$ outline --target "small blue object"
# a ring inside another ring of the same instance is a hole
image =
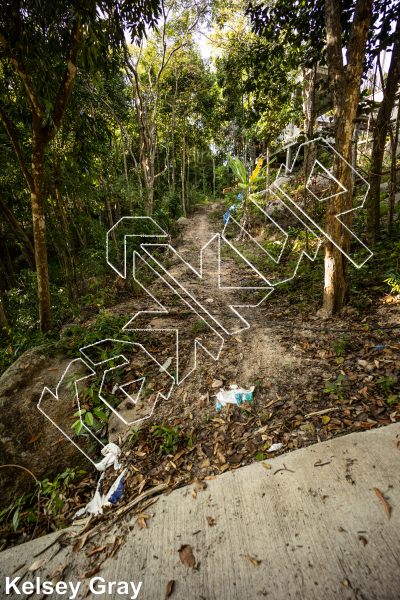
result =
[[[239,193],[237,197],[237,198],[239,201],[240,202],[241,202],[243,197],[241,193]]]
[[[117,488],[109,498],[109,502],[112,504],[117,504],[117,502],[121,499],[123,492],[124,481],[125,479],[123,476],[119,482],[119,483]]]
[[[237,206],[236,205],[232,205],[228,210],[223,216],[223,220],[226,224],[228,222],[230,214],[230,212],[236,210],[237,208]]]
[[[251,391],[250,393],[246,393],[245,396],[245,401],[250,402],[254,401],[253,400],[253,395]]]
[[[216,411],[220,411],[223,407],[221,403],[219,401],[217,402]]]
[[[241,405],[243,402],[243,394],[241,393],[235,393],[235,399],[237,403],[237,405]]]
[[[385,347],[382,345],[377,345],[374,347],[379,349]]]

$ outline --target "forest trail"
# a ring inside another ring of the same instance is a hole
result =
[[[231,311],[230,305],[238,306],[245,303],[241,298],[241,291],[236,289],[220,289],[218,285],[218,248],[216,239],[209,243],[223,228],[222,218],[214,223],[210,216],[221,205],[216,204],[209,206],[200,205],[197,211],[191,214],[183,229],[175,251],[187,264],[174,256],[168,272],[175,280],[181,282],[191,295],[190,302],[195,306],[192,297],[198,301],[197,310],[222,338],[215,339],[214,355],[217,355],[218,346],[223,337],[224,343],[218,359],[211,362],[209,356],[199,353],[196,368],[186,379],[175,388],[171,397],[174,405],[179,397],[186,397],[184,416],[191,413],[193,424],[200,424],[206,414],[215,412],[216,401],[214,394],[219,389],[209,385],[218,380],[226,386],[234,384],[247,389],[253,385],[267,384],[271,396],[279,406],[276,394],[290,374],[292,380],[305,383],[306,379],[298,372],[299,360],[279,343],[279,334],[268,323],[249,321],[250,328]],[[172,308],[171,315],[149,316],[144,327],[153,328],[179,328],[179,359],[182,363],[192,349],[194,341],[190,328],[183,318],[177,320],[176,311]],[[240,258],[236,261],[228,256],[221,256],[220,271],[221,285],[236,288],[253,272]],[[117,442],[120,435],[126,430],[126,426],[113,415],[110,420],[110,441]],[[160,424],[168,415],[169,408],[161,402],[156,408],[150,420],[151,424]],[[258,308],[238,309],[243,316],[262,319],[268,298]],[[119,315],[134,313],[133,306],[138,307],[138,302],[130,301],[110,310]],[[203,268],[201,281],[190,272],[189,264],[198,271],[200,267],[200,252],[203,247]],[[203,316],[203,309],[216,314],[216,320],[225,327],[226,333],[213,322],[212,318]],[[128,419],[130,406],[128,400],[120,404],[119,413]],[[257,403],[267,402],[267,397],[258,390],[255,394]],[[134,415],[141,418],[149,413],[146,405]],[[147,289],[154,294],[160,286],[158,280]],[[140,299],[140,309],[151,308]],[[156,294],[159,301],[165,306],[164,297]],[[257,304],[259,300],[250,300],[250,304]],[[169,283],[173,283],[171,278],[167,277]],[[198,402],[204,402],[200,408]]]

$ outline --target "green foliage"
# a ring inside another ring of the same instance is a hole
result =
[[[397,381],[397,378],[386,377],[382,377],[375,382],[379,385],[380,385],[385,396],[389,396],[391,393],[391,389]]]
[[[153,434],[152,434],[155,439],[155,441],[159,441],[160,443],[158,454],[168,454],[175,453],[178,445],[181,434],[178,429],[178,425],[174,426],[175,427],[170,426],[164,427],[164,421],[161,426],[157,426],[152,428]]]
[[[37,509],[32,504],[37,498],[38,493],[40,490],[40,496],[46,498],[45,502],[41,501],[41,507],[56,516],[64,505],[64,501],[61,495],[65,494],[68,485],[78,477],[80,477],[87,472],[76,467],[74,468],[68,468],[61,474],[57,475],[53,482],[50,482],[48,478],[35,484],[35,491],[31,493],[24,493],[20,498],[15,500],[11,507],[3,510],[0,514],[0,524],[2,527],[11,522],[11,530],[15,532],[21,523],[28,522],[37,523]]]
[[[325,386],[324,391],[325,393],[329,393],[336,394],[343,401],[343,393],[348,391],[349,386],[348,382],[344,381],[345,377],[344,375],[340,374],[338,377],[336,382],[324,381]]]
[[[391,288],[391,293],[394,294],[400,294],[400,281],[394,278],[387,278],[389,279],[385,279],[385,283],[389,283],[388,284]]]
[[[349,342],[348,340],[350,339],[350,334],[346,333],[344,333],[341,339],[335,340],[333,341],[332,346],[335,352],[336,356],[340,356]]]

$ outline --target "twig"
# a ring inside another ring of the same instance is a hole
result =
[[[323,466],[331,463],[329,462],[331,461],[323,463],[318,463],[318,462],[314,464],[314,467],[318,467]]]
[[[286,468],[285,464],[283,463],[284,468],[281,468],[275,471],[274,474],[274,475],[279,472],[282,471],[288,471],[294,473],[294,471]]]
[[[38,552],[37,554],[33,555],[34,558],[38,556],[54,545],[56,543],[60,541],[60,538],[69,537],[70,537],[74,536],[73,532],[71,532],[67,530],[67,531],[62,532],[51,543],[43,549]]]
[[[23,467],[19,465],[12,464],[9,464],[5,465],[0,465],[0,468],[4,468],[8,467],[13,468],[13,467],[22,469],[29,473],[35,480],[35,482],[39,485],[38,496],[38,504],[37,515],[37,519],[34,530],[32,535],[31,540],[33,540],[38,525],[40,514],[40,500],[41,486],[41,482],[37,480],[37,479],[33,473],[24,467]]]
[[[338,410],[340,410],[340,408],[336,407],[332,407],[334,408],[330,408],[315,412],[310,413],[304,416],[305,419],[311,416],[317,415],[333,411]]]

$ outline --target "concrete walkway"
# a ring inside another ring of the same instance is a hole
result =
[[[207,489],[192,496],[192,486],[174,491],[168,497],[162,496],[147,510],[147,529],[138,530],[135,517],[120,524],[126,531],[115,532],[126,536],[126,542],[113,557],[104,562],[94,577],[101,577],[107,582],[133,582],[136,588],[142,582],[137,596],[139,600],[165,599],[168,581],[175,581],[170,598],[174,600],[257,600],[265,597],[274,600],[398,599],[400,595],[400,451],[394,443],[400,439],[400,423],[378,429],[335,439],[269,460],[269,470],[260,463],[227,473],[207,482]],[[24,581],[48,580],[54,569],[64,563],[69,563],[61,580],[81,584],[76,598],[84,598],[91,579],[76,579],[91,569],[85,550],[75,553],[69,545],[38,570],[25,576]],[[6,596],[5,580],[19,564],[27,564],[11,577],[16,577],[39,558],[50,558],[58,546],[54,545],[36,559],[32,556],[49,545],[58,533],[0,553],[0,598],[24,598],[14,593]],[[184,545],[190,545],[195,561],[194,567],[184,566],[177,551]],[[88,598],[132,598],[133,592],[118,594],[115,584],[110,591],[95,595],[88,591]],[[390,520],[373,487],[381,491],[392,508]],[[66,595],[54,593],[51,598],[71,598],[70,588]],[[106,543],[99,534],[94,541],[96,546]],[[213,518],[213,526],[208,525],[207,517]],[[254,564],[246,556],[261,562]],[[35,592],[30,598],[40,598]]]

